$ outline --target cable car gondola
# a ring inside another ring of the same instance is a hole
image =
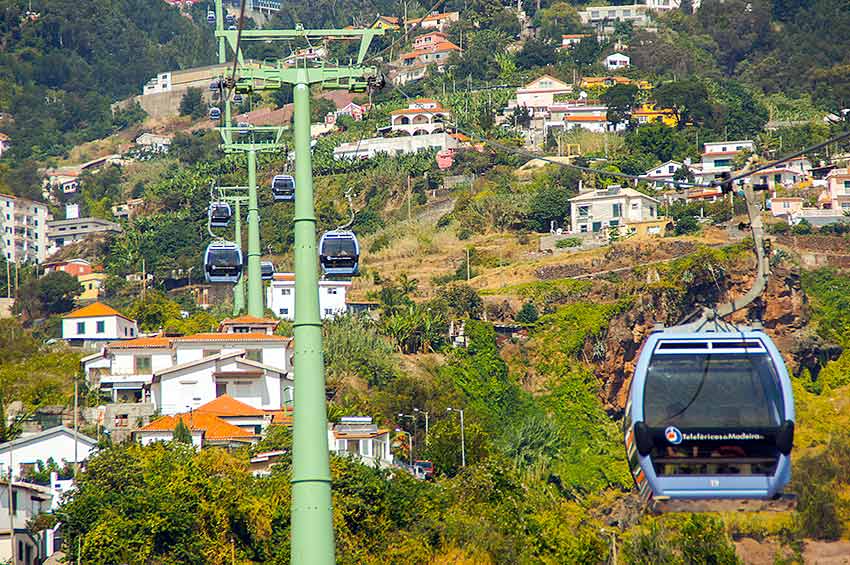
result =
[[[231,31],[237,31],[237,26],[235,25],[230,25],[229,27],[228,25],[228,30]]]
[[[233,15],[229,14],[225,14],[225,23],[228,25],[234,25],[236,21]]]
[[[295,179],[290,175],[277,175],[273,177],[271,189],[273,197],[275,201],[293,201],[295,198]]]
[[[679,499],[772,499],[781,495],[791,476],[790,452],[792,447],[795,415],[791,383],[780,353],[770,338],[759,329],[736,328],[732,331],[695,332],[670,328],[654,332],[644,345],[636,367],[624,421],[625,441],[630,465],[637,485],[645,499],[664,501]]]
[[[229,203],[225,202],[212,202],[209,207],[208,212],[210,227],[217,228],[222,228],[228,226],[232,217],[232,211]]]
[[[232,102],[236,104],[240,104],[243,102],[243,98],[241,94],[237,93],[233,96]]]
[[[360,250],[358,241],[353,231],[343,230],[334,230],[323,233],[319,243],[320,263],[324,274],[334,276],[355,276],[359,274],[359,260]]]
[[[643,345],[633,377],[624,419],[624,438],[629,466],[642,498],[656,511],[786,510],[794,496],[783,496],[783,490],[790,480],[795,414],[791,383],[781,355],[774,343],[759,327],[739,327],[722,319],[750,304],[764,292],[769,274],[769,242],[765,241],[760,212],[752,187],[744,187],[757,261],[757,274],[752,288],[743,296],[714,308],[704,308],[696,321],[654,331]],[[732,187],[721,185],[726,193]]]
[[[210,82],[209,89],[212,92],[217,92],[221,90],[222,88],[222,80],[217,78]]]
[[[238,122],[237,125],[239,134],[243,135],[247,135],[249,133],[251,126],[251,124],[247,122]]]
[[[211,107],[208,112],[208,116],[210,120],[215,121],[220,120],[221,116],[221,110],[217,107]]]
[[[235,283],[238,281],[243,269],[243,262],[242,253],[240,249],[235,243],[227,241],[217,241],[209,244],[206,249],[204,260],[204,269],[206,281],[212,283]]]
[[[212,10],[208,10],[207,15],[207,20],[208,24],[215,24],[216,20],[215,12]]]
[[[262,261],[260,265],[261,271],[261,280],[272,280],[275,272],[275,267],[273,263],[269,261]]]

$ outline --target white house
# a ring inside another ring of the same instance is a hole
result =
[[[544,122],[543,130],[547,132],[551,128],[561,128],[566,130],[580,128],[596,132],[600,132],[619,130],[623,130],[627,127],[625,123],[618,124],[616,128],[607,119],[607,106],[599,100],[577,99],[552,104],[548,108],[548,117]]]
[[[295,306],[295,278],[293,273],[276,273],[267,290],[267,305],[279,318],[290,320],[294,320]],[[319,280],[319,301],[321,318],[326,319],[347,311],[346,294],[352,283],[348,281],[336,280]]]
[[[702,165],[703,174],[713,176],[724,172],[728,172],[732,170],[732,161],[735,156],[743,151],[754,151],[755,145],[753,141],[749,140],[740,140],[738,141],[726,141],[705,143],[701,161]]]
[[[138,331],[136,321],[129,318],[107,305],[100,302],[96,302],[67,314],[62,321],[62,338],[72,345],[86,345],[94,343],[136,338]]]
[[[509,107],[525,107],[533,111],[545,112],[555,102],[557,98],[571,94],[573,90],[572,86],[548,74],[540,77],[532,81],[516,91],[516,99],[514,103],[509,105]]]
[[[367,159],[382,154],[393,156],[431,150],[442,151],[460,147],[461,143],[455,135],[445,132],[440,133],[395,137],[380,137],[363,139],[358,142],[350,142],[344,143],[335,148],[333,154],[335,160],[346,159]]]
[[[593,6],[585,9],[578,12],[582,25],[605,26],[606,29],[613,28],[611,22],[621,21],[622,22],[630,22],[636,27],[642,27],[649,23],[650,19],[648,14],[649,6],[642,4],[634,4],[630,5],[606,6]]]
[[[585,39],[591,38],[593,36],[590,34],[566,34],[562,36],[562,40],[561,49],[571,49]]]
[[[3,254],[7,261],[19,263],[30,261],[41,263],[45,261],[48,254],[48,223],[52,218],[47,204],[12,195],[0,194],[0,228],[4,236],[0,240]]]
[[[619,70],[627,68],[630,66],[630,57],[627,56],[620,53],[615,53],[606,57],[604,63],[605,67],[609,70]]]
[[[390,466],[393,462],[391,451],[390,433],[389,429],[383,429],[372,423],[371,417],[343,417],[338,424],[328,424],[328,440],[329,450],[333,453],[353,457],[368,465],[377,464],[382,467]]]
[[[25,478],[29,471],[36,470],[36,466],[39,461],[45,463],[51,458],[61,467],[65,463],[71,464],[85,460],[97,444],[96,440],[83,434],[77,433],[75,446],[74,430],[61,425],[40,432],[24,435],[14,440],[0,445],[0,475],[7,476],[11,467],[16,478]]]
[[[82,359],[82,363],[87,385],[91,388],[99,389],[102,399],[114,403],[135,403],[146,402],[145,390],[152,383],[153,372],[166,369],[175,364],[171,338],[161,337],[143,337],[134,339],[109,343],[101,352]]]
[[[167,135],[156,134],[149,132],[145,132],[137,137],[135,140],[136,145],[148,151],[156,153],[167,153],[169,150],[173,140],[173,136]]]
[[[589,190],[569,199],[571,206],[571,221],[572,231],[576,233],[598,233],[607,228],[659,220],[659,201],[632,188],[616,186],[610,186],[597,190]]]
[[[645,172],[643,176],[655,180],[654,185],[656,189],[662,189],[671,186],[661,181],[672,181],[677,171],[682,168],[683,163],[675,160],[670,160],[655,167]]]
[[[30,565],[41,562],[55,552],[56,548],[53,543],[55,530],[48,529],[37,532],[35,536],[28,530],[28,523],[40,514],[50,512],[55,505],[55,494],[51,487],[12,481],[12,511],[10,512],[8,480],[2,480],[0,484],[0,561],[11,564],[12,552],[12,543],[16,544],[15,565]],[[13,530],[14,536],[9,535]]]
[[[451,121],[451,113],[436,100],[424,98],[420,98],[409,103],[407,107],[390,112],[391,122],[390,131],[407,135],[426,135],[444,132],[445,124]]]
[[[177,364],[162,370],[154,371],[149,388],[151,402],[161,414],[172,415],[188,410],[193,410],[227,393],[239,401],[261,410],[278,410],[292,398],[293,381],[289,371],[290,366],[288,346],[291,340],[285,337],[256,334],[200,334],[174,339]]]

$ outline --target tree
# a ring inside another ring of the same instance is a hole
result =
[[[636,104],[638,89],[635,85],[629,84],[618,84],[611,87],[602,95],[602,99],[608,107],[607,114],[607,120],[615,125],[630,121],[632,110]]]
[[[474,319],[480,319],[483,312],[483,302],[481,298],[473,288],[466,283],[456,282],[440,288],[437,292],[438,299],[443,301],[446,305],[451,316],[458,318],[468,317]]]
[[[175,426],[173,433],[172,441],[176,443],[180,443],[188,445],[192,445],[192,434],[190,430],[181,417]]]
[[[566,2],[559,1],[552,4],[550,7],[542,9],[535,17],[538,23],[540,30],[540,36],[551,43],[560,44],[562,34],[576,33],[582,30],[582,25],[576,8]]]
[[[206,106],[204,103],[201,89],[196,87],[189,87],[181,98],[179,108],[180,115],[189,116],[196,119],[206,115]]]
[[[23,314],[26,320],[33,320],[42,316],[65,313],[73,309],[75,305],[75,300],[83,291],[82,287],[75,277],[61,271],[54,271],[38,279],[31,279],[20,288],[15,306],[17,312]]]
[[[550,44],[540,40],[534,39],[529,39],[523,45],[522,49],[517,53],[516,62],[519,67],[525,69],[529,69],[551,65],[555,64],[555,48]]]
[[[697,232],[699,229],[699,224],[697,220],[694,216],[685,216],[680,218],[676,221],[674,230],[676,235],[685,235]]]
[[[656,122],[639,126],[634,130],[626,134],[625,143],[633,152],[652,155],[661,162],[687,157],[692,148],[684,133],[660,123]]]
[[[770,28],[770,2],[766,0],[726,0],[722,2],[708,2],[697,11],[697,18],[704,31],[716,41],[718,57],[725,63],[727,72],[731,73],[738,62],[743,60],[751,53],[762,46]]]
[[[525,302],[517,314],[515,318],[517,322],[525,324],[531,324],[537,321],[539,314],[535,305],[531,302]]]
[[[330,99],[318,97],[313,99],[311,102],[311,119],[313,123],[323,123],[325,118],[326,114],[335,112],[337,108],[334,102]]]
[[[699,125],[706,121],[711,115],[712,110],[709,101],[709,94],[704,84],[699,79],[686,79],[662,84],[653,89],[653,98],[658,106],[673,109],[678,122],[677,129],[682,129],[687,125]]]

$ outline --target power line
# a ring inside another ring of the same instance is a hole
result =
[[[747,171],[723,180],[723,183],[732,183],[789,161],[806,154],[816,151],[834,143],[850,138],[850,131],[845,131],[823,142],[818,144],[787,155],[778,160],[759,166],[754,169]],[[715,184],[721,184],[719,181]]]
[[[248,1],[249,0],[242,0],[240,3],[240,14],[237,31],[236,43],[234,53],[233,67],[231,75],[231,84],[229,85],[231,90],[235,88],[238,62],[240,50],[241,37],[245,20],[245,7]]]

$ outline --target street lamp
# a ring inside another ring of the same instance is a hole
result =
[[[418,408],[413,408],[413,412],[417,414],[421,413],[424,414],[425,420],[425,441],[426,445],[428,444],[429,424],[429,412],[426,410],[421,410]]]
[[[412,420],[414,424],[414,430],[412,434],[408,433],[409,439],[409,454],[410,464],[412,468],[414,461],[414,452],[413,439],[416,433],[416,426],[417,418],[413,415],[398,413],[399,419],[404,418],[408,418]]]
[[[448,407],[446,412],[450,412],[454,411],[459,413],[460,417],[461,443],[462,467],[465,467],[465,449],[464,426],[464,413],[463,409],[456,409]]]

